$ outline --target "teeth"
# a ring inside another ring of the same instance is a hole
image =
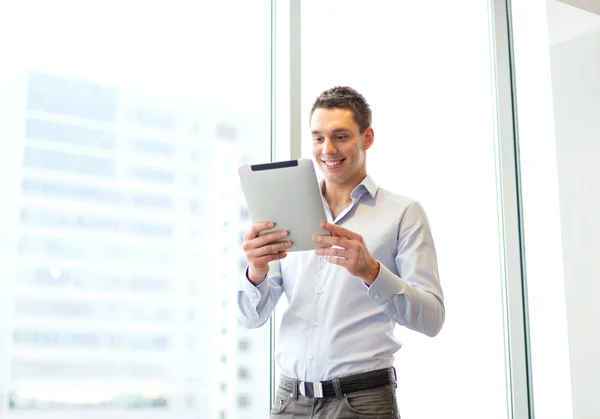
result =
[[[335,167],[340,165],[342,161],[340,160],[336,161],[329,161],[323,162],[329,167]]]

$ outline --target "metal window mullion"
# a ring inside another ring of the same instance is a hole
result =
[[[277,0],[271,0],[271,161],[280,160],[297,159],[301,157],[301,15],[301,0],[290,0],[286,2]],[[277,337],[276,311],[270,319],[270,351],[274,354]],[[270,365],[270,383],[271,405],[273,402],[276,388],[275,359],[271,356]],[[290,58],[286,63],[281,60]],[[278,68],[277,63],[282,64]]]
[[[512,31],[510,9],[510,0],[491,0],[491,18],[490,22],[492,47],[494,98],[496,131],[498,206],[500,218],[501,255],[503,274],[503,303],[504,313],[507,390],[509,398],[509,414],[512,419],[534,419],[526,286],[521,190],[519,167],[518,133]]]
[[[302,124],[301,117],[302,114],[301,109],[302,104],[301,97],[301,0],[290,0],[290,159],[299,159],[301,156],[301,128]]]

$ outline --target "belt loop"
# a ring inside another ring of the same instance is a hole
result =
[[[340,384],[340,379],[338,378],[336,378],[332,380],[335,392],[336,397],[339,398],[343,397],[343,396]]]
[[[298,400],[298,394],[299,380],[295,379],[293,381],[293,390],[291,395],[293,400]]]
[[[392,382],[391,383],[394,389],[395,387],[395,390],[398,386],[397,385],[397,373],[395,367],[392,367],[392,371],[389,372],[392,372],[393,370],[393,377],[392,379],[392,374],[390,374],[390,378]]]

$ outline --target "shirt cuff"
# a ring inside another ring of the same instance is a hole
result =
[[[379,273],[375,280],[368,288],[368,296],[375,302],[380,305],[383,305],[391,299],[395,295],[404,293],[405,287],[407,286],[404,281],[388,269],[384,264],[380,262],[380,268]]]
[[[248,277],[248,272],[249,268],[247,266],[245,274],[245,277],[241,285],[241,290],[248,296],[248,300],[253,306],[258,308],[262,304],[259,304],[267,299],[269,292],[269,281],[268,277],[260,284],[257,286],[250,281]]]

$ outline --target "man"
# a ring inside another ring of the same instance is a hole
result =
[[[286,294],[289,304],[281,321],[276,360],[282,372],[270,418],[316,418],[399,417],[395,396],[396,380],[393,367],[394,354],[401,346],[393,334],[395,323],[432,337],[440,331],[446,315],[439,281],[435,248],[426,215],[418,202],[379,188],[367,174],[365,153],[374,143],[370,108],[362,95],[349,87],[336,87],[321,93],[313,105],[310,117],[313,158],[325,177],[321,188],[328,221],[321,226],[331,234],[312,237],[321,246],[315,251],[285,253],[291,242],[271,243],[286,238],[288,232],[276,231],[258,237],[259,232],[273,228],[274,224],[268,221],[254,224],[245,235],[243,246],[248,262],[248,268],[238,293],[239,319],[248,328],[258,327],[266,322],[282,294]]]

